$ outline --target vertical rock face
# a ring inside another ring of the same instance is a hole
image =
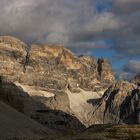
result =
[[[31,76],[30,80],[31,79],[33,79],[32,83],[43,87],[48,85],[48,88],[52,89],[52,88],[64,89],[66,86],[66,81],[69,74],[70,76],[70,71],[79,69],[81,66],[82,65],[78,62],[76,57],[70,51],[66,49],[62,46],[57,46],[39,45],[32,45],[31,51],[29,53],[29,58],[28,63],[26,66],[26,70],[25,75],[23,78],[23,79],[25,78]],[[25,83],[26,83],[26,79],[25,79]],[[38,80],[39,79],[41,80]]]
[[[102,58],[98,60],[98,69],[99,75],[101,80],[105,82],[113,82],[115,80],[112,70],[110,66],[110,64],[106,59]]]
[[[13,37],[5,36],[0,36],[0,70],[1,68],[0,73],[0,75],[4,75],[5,76],[9,79],[16,81],[20,76],[21,75],[23,74],[24,70],[24,65],[26,61],[26,54],[27,56],[26,45],[24,43],[17,39]]]
[[[19,40],[13,37],[5,36],[1,36],[0,39],[0,57],[1,69],[0,74],[3,75],[7,76],[8,80],[10,78],[11,80],[15,82],[16,81],[24,84],[31,85],[36,85],[41,87],[45,87],[45,86],[51,89],[56,89],[56,88],[61,90],[66,88],[66,86],[68,83],[68,79],[72,79],[76,81],[76,85],[78,85],[82,88],[87,90],[91,90],[94,86],[95,83],[101,83],[107,80],[110,84],[114,79],[109,63],[104,59],[100,59],[97,63],[95,58],[88,56],[81,56],[77,57],[69,50],[65,48],[61,45],[32,45],[30,53],[29,51],[28,53],[27,48],[25,44]]]
[[[106,102],[105,107],[105,121],[108,122],[108,115],[110,119],[112,122],[116,122],[115,121],[119,123],[135,124],[139,123],[138,117],[139,119],[140,99],[140,92],[136,85],[130,83],[128,82],[122,81],[117,83],[116,83],[111,86],[106,92],[105,98]],[[112,120],[110,117],[111,117],[110,113],[111,115],[112,113]]]
[[[139,124],[140,122],[140,90],[137,84],[132,83],[124,81],[120,81],[113,84],[107,89],[105,93],[101,99],[98,103],[96,110],[94,110],[94,113],[92,118],[96,120],[97,119],[100,123],[104,123],[106,124],[110,123],[115,124]]]
[[[20,112],[24,112],[24,100],[27,96],[27,98],[29,97],[27,93],[26,93],[20,88],[19,88],[13,83],[1,76],[0,77],[0,100],[4,101],[6,103]]]
[[[50,45],[51,46],[45,45],[32,45],[31,51],[30,54],[30,62],[36,66],[37,66],[36,61],[42,62],[45,61],[49,63],[48,66],[46,63],[46,65],[42,65],[42,70],[39,66],[38,69],[39,70],[41,70],[41,72],[45,72],[46,71],[52,72],[53,69],[49,69],[51,70],[49,71],[48,67],[50,67],[50,68],[54,66],[56,66],[56,68],[59,68],[59,65],[61,69],[61,67],[65,67],[67,69],[78,69],[82,66],[80,64],[75,57],[73,53],[69,50],[60,45],[56,46]],[[42,63],[44,64],[46,62]]]

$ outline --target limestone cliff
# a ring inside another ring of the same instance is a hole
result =
[[[114,77],[113,73],[112,75],[112,71],[110,65],[110,64],[106,59],[102,58],[98,60],[98,70],[101,80],[103,80],[105,82],[111,82],[115,80]]]
[[[1,69],[0,74],[5,76],[9,79],[10,78],[14,83],[15,81],[28,85],[36,85],[38,86],[51,88],[64,89],[68,83],[68,79],[74,79],[81,88],[85,88],[88,89],[87,85],[92,87],[96,80],[96,83],[100,83],[104,82],[104,80],[111,83],[114,79],[110,66],[107,60],[103,59],[103,61],[99,60],[97,64],[95,58],[87,56],[83,56],[77,57],[69,50],[60,45],[32,45],[31,49],[29,52],[27,49],[27,45],[24,44],[24,43],[17,39],[13,37],[5,36],[1,36],[0,39],[0,57]],[[50,87],[52,83],[54,87]]]
[[[92,113],[91,121],[93,118],[94,122],[94,123],[105,124],[140,124],[140,87],[136,84],[138,83],[131,83],[127,81],[118,81],[110,86],[105,92],[103,96],[98,100],[92,99],[91,102],[96,108],[93,111],[93,115]]]
[[[0,75],[3,75],[7,77],[7,78],[13,80],[11,81],[15,81],[18,80],[21,75],[22,75],[24,71],[24,67],[25,65],[27,52],[26,50],[27,48],[25,44],[19,40],[13,37],[7,36],[1,36],[0,39],[0,70],[1,68],[0,73]]]

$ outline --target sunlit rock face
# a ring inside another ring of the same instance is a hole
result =
[[[13,80],[14,81],[18,80],[20,77],[24,72],[26,59],[27,52],[26,50],[27,48],[25,44],[19,40],[13,37],[5,36],[0,36],[0,70],[1,68],[0,73],[0,75],[4,75],[5,76],[9,79]]]
[[[50,89],[63,90],[66,88],[67,78],[70,73],[71,70],[79,69],[81,65],[80,64],[71,52],[63,47],[59,45],[57,46],[39,45],[32,45],[31,51],[29,52],[29,56],[28,63],[26,66],[26,70],[25,75],[23,78],[31,76],[32,82],[31,84],[35,84],[39,86],[48,88],[48,90]],[[25,82],[26,84],[26,80],[25,78]]]
[[[53,45],[32,45],[30,53],[30,64],[33,65],[35,71],[44,74],[46,72],[52,72],[55,70],[53,69],[61,68],[59,69],[65,68],[66,70],[73,69],[80,69],[81,65],[77,60],[72,52],[69,50],[60,45],[57,46]],[[37,63],[38,61],[39,63],[39,64]]]
[[[76,82],[75,84],[81,88],[85,89],[86,90],[90,90],[94,89],[94,85],[100,83],[104,83],[106,79],[109,85],[110,83],[114,82],[114,77],[111,70],[110,65],[108,62],[102,64],[98,64],[97,63],[96,59],[94,57],[86,56],[81,56],[77,57],[69,50],[60,45],[56,46],[48,45],[33,45],[30,52],[29,53],[29,57],[28,62],[26,66],[26,70],[25,74],[26,74],[28,78],[30,74],[33,75],[33,79],[38,77],[39,75],[40,80],[45,82],[45,76],[47,80],[46,82],[51,81],[47,84],[45,84],[50,90],[49,84],[52,80],[53,86],[55,82],[57,87],[57,89],[64,90],[69,82],[68,83],[69,79],[70,79]],[[99,72],[99,70],[100,65],[101,65],[101,69]],[[50,87],[53,88],[55,87]]]
[[[111,70],[110,64],[104,59],[98,60],[98,64],[94,57],[86,56],[81,56],[77,57],[69,50],[65,48],[61,45],[32,45],[31,49],[29,52],[27,49],[27,45],[24,44],[24,43],[17,39],[13,37],[5,36],[1,36],[0,39],[0,48],[1,72],[0,70],[1,75],[5,75],[13,81],[15,81],[29,85],[35,85],[43,87],[47,87],[48,85],[48,89],[54,88],[58,89],[63,90],[65,89],[68,83],[68,79],[72,79],[76,81],[76,85],[80,87],[89,90],[93,89],[96,82],[96,84],[101,83],[107,81],[108,83],[112,83],[114,79],[114,77]]]

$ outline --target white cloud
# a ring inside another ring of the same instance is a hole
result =
[[[97,34],[102,33],[107,30],[115,30],[120,29],[123,25],[119,19],[114,15],[110,12],[106,12],[99,14],[93,17],[93,19],[91,19],[91,20],[86,26],[87,31],[92,32],[96,34],[97,32]]]
[[[91,0],[76,0],[78,1],[73,0],[69,1],[69,0],[38,0],[30,0],[26,1],[18,0],[5,0],[5,4],[2,0],[0,0],[0,5],[3,5],[3,8],[0,9],[0,20],[0,27],[1,33],[10,34],[14,34],[29,41],[30,40],[40,40],[52,42],[54,39],[54,42],[64,42],[64,43],[68,42],[70,34],[71,35],[73,35],[73,32],[83,24],[93,17],[95,13],[94,11],[95,11],[93,6],[91,6]]]
[[[119,78],[121,79],[130,80],[135,76],[140,73],[140,61],[138,60],[130,60],[124,67],[122,72],[120,72]]]
[[[140,73],[140,61],[132,60],[130,61],[129,61],[127,65],[124,67],[124,71],[134,73],[138,74],[136,73]]]
[[[2,0],[0,0],[0,5],[3,5],[3,7],[0,11],[0,18],[0,27],[1,33],[6,34],[13,34],[20,37],[21,39],[29,41],[35,40],[39,42],[60,43],[67,45],[71,44],[75,40],[77,44],[78,41],[88,43],[85,38],[93,38],[93,36],[97,34],[101,34],[105,31],[110,30],[118,30],[121,26],[121,22],[111,13],[107,12],[99,14],[96,13],[94,5],[92,4],[92,0],[70,0],[72,1],[66,0],[30,0],[26,1],[18,0],[5,0],[5,4]]]
[[[139,10],[140,5],[140,1],[138,0],[115,0],[114,2],[114,6],[113,4],[114,8],[113,6],[115,12],[121,14],[129,14],[138,10]]]

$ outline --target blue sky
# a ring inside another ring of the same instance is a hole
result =
[[[136,0],[30,0],[26,1],[18,0],[0,0],[0,35],[11,35],[17,37],[22,40],[26,43],[30,45],[33,43],[41,43],[62,44],[75,52],[77,55],[82,54],[95,56],[97,58],[104,57],[110,60],[112,64],[114,72],[121,78],[126,78],[131,77],[135,75],[140,72],[140,17],[140,1]]]
[[[106,0],[108,1],[103,0],[105,1],[101,0],[97,1],[93,0],[93,4],[96,8],[96,10],[98,13],[106,11],[110,11],[112,8],[113,0]]]

